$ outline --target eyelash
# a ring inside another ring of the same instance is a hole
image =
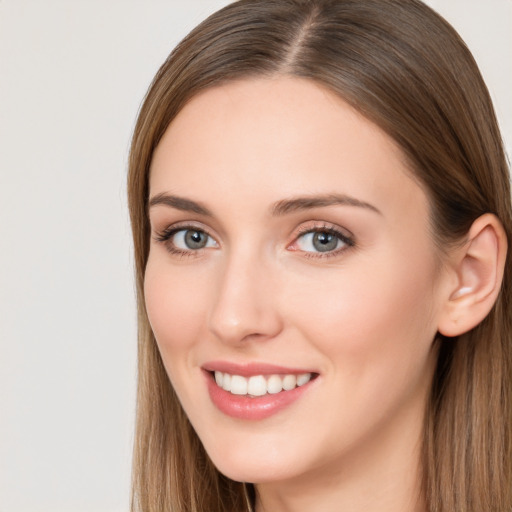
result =
[[[347,235],[334,225],[322,222],[323,223],[317,223],[299,228],[297,235],[296,235],[292,244],[296,244],[299,239],[307,234],[314,233],[325,233],[333,235],[345,245],[342,247],[331,251],[321,252],[316,252],[302,251],[304,257],[315,259],[324,259],[338,256],[356,245],[355,241],[352,235]]]
[[[355,241],[352,236],[349,236],[341,232],[341,230],[333,225],[324,223],[300,227],[294,238],[293,242],[286,247],[296,244],[301,237],[311,233],[325,233],[333,235],[345,245],[343,247],[330,251],[323,252],[301,251],[306,258],[323,259],[337,256],[341,253],[355,246]],[[207,231],[200,227],[193,225],[173,225],[156,234],[155,241],[164,244],[169,252],[174,255],[181,257],[198,257],[203,252],[204,248],[193,250],[195,249],[184,250],[178,248],[169,242],[179,231],[195,231],[204,233],[208,237],[215,240]],[[290,249],[296,251],[300,251],[300,249]]]
[[[186,224],[186,225],[171,226],[156,234],[155,239],[158,243],[163,243],[168,251],[175,256],[184,257],[197,257],[202,253],[202,249],[192,250],[194,249],[184,250],[178,248],[169,241],[180,231],[195,231],[204,233],[208,237],[214,239],[207,232],[207,231],[200,227],[195,225]]]

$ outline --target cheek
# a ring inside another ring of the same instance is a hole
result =
[[[401,265],[386,265],[385,272],[381,266],[364,265],[365,272],[341,268],[336,279],[331,272],[328,287],[308,284],[310,293],[294,298],[289,311],[310,346],[323,355],[326,388],[325,402],[343,404],[339,407],[320,407],[317,413],[326,416],[325,425],[332,425],[332,435],[337,430],[346,432],[347,443],[356,442],[366,432],[377,432],[388,419],[400,416],[399,411],[417,410],[414,416],[420,417],[435,362],[431,348],[436,331],[433,312],[432,274],[429,265],[407,265],[402,261]]]
[[[375,258],[374,263],[367,261],[345,268],[333,269],[325,279],[302,282],[299,288],[309,291],[305,294],[289,293],[290,311],[309,339],[336,364],[351,373],[374,371],[374,376],[380,371],[393,371],[397,361],[423,364],[436,331],[434,286],[435,268],[431,261],[414,259],[414,263],[409,263],[403,258],[395,258]]]
[[[186,349],[192,344],[204,321],[204,309],[198,292],[201,280],[199,276],[188,276],[186,271],[170,271],[167,265],[156,257],[152,258],[150,254],[146,270],[144,284],[145,302],[149,320],[161,352],[165,361],[170,360],[165,357],[168,353],[173,354]]]

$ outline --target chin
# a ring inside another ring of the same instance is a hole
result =
[[[213,463],[219,471],[219,472],[234,481],[258,484],[281,481],[290,479],[296,476],[287,468],[277,467],[267,464],[263,466],[252,464],[248,464],[247,461],[243,464],[234,464],[226,463],[226,461],[219,461],[220,464]]]
[[[279,444],[273,446],[268,442],[263,449],[250,450],[246,449],[237,449],[237,445],[232,445],[230,450],[223,450],[218,447],[210,452],[207,451],[214,465],[222,474],[235,481],[245,482],[258,484],[286,480],[295,477],[301,472],[301,459],[297,460],[297,455],[301,451],[297,451],[289,456],[280,448]]]

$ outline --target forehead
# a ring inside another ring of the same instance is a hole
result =
[[[402,153],[395,142],[378,127],[366,119],[335,94],[309,80],[281,77],[239,81],[206,90],[193,98],[171,123],[155,151],[151,167],[150,195],[167,192],[189,195],[228,197],[234,187],[243,207],[258,201],[276,201],[289,196],[322,193],[344,193],[375,204],[378,209],[385,210],[391,198],[395,206],[406,208],[424,203],[426,199],[420,188],[411,177]]]

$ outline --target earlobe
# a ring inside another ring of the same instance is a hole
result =
[[[464,246],[454,251],[453,270],[456,276],[455,283],[450,292],[439,320],[438,331],[442,334],[449,337],[457,336],[472,329],[482,321],[491,310],[498,296],[502,282],[507,249],[507,241],[505,232],[501,223],[495,215],[489,214],[484,214],[473,222]]]

